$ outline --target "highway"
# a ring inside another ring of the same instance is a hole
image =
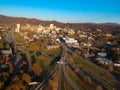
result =
[[[68,82],[72,87],[74,90],[79,90],[78,86],[74,83],[68,74],[66,68],[66,62],[65,62],[67,59],[67,49],[65,45],[63,45],[63,56],[59,62],[60,65],[59,70],[59,75],[58,86],[58,90],[61,90],[61,82],[60,78],[61,80],[62,70],[63,70],[64,75]]]
[[[63,64],[64,54],[65,51],[63,49],[63,52],[61,56],[61,59],[59,61],[59,69],[58,82],[58,90],[61,90],[62,84],[62,78],[63,68],[62,70],[63,65],[61,64]]]
[[[13,37],[13,32],[12,31],[8,31],[8,33],[6,37],[8,43],[12,43],[10,47],[11,49],[12,47],[12,52],[15,52],[13,53],[12,54],[14,61],[15,66],[14,69],[12,76],[14,76],[18,74],[21,62],[23,61],[21,60],[25,60],[28,65],[28,70],[29,68],[28,72],[32,71],[32,66],[30,60],[28,60],[26,55],[22,52],[17,53],[19,52],[16,53],[14,50],[16,49],[14,49],[16,45],[16,48],[22,49],[18,47],[21,47],[17,45],[19,45],[18,42],[15,41]]]
[[[25,60],[28,65],[28,72],[31,72],[32,70],[32,65],[30,61],[31,60],[28,60],[26,55],[24,55],[26,54],[21,52],[20,51],[21,55],[19,53],[14,55],[18,57],[18,59],[21,59],[19,57],[20,57],[24,60]],[[13,37],[12,38],[12,42],[14,46],[17,46],[15,47],[19,50],[22,50],[21,47],[22,46],[24,50],[25,48],[24,46],[20,44],[16,41],[15,41]],[[9,35],[12,36],[13,36],[14,35]],[[10,34],[12,34],[11,32]],[[28,49],[26,49],[26,50],[27,50]],[[19,55],[19,56],[18,56],[18,55]]]

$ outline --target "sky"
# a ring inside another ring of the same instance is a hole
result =
[[[51,20],[49,21],[55,20],[60,22],[69,23],[120,23],[120,0],[0,0],[0,14],[10,16],[20,17],[35,18],[43,20]]]

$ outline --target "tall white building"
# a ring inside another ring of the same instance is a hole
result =
[[[39,25],[37,29],[37,33],[39,33],[43,31],[43,26],[41,25]]]
[[[50,24],[50,29],[54,29],[54,24]]]
[[[17,24],[16,27],[15,31],[18,32],[20,32],[20,24]]]

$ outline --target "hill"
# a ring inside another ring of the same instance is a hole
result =
[[[45,21],[33,18],[17,17],[13,17],[9,16],[0,15],[0,25],[3,24],[16,24],[17,23],[24,24],[28,23],[26,24],[39,25],[40,24],[45,26],[46,25],[47,25],[52,24],[50,23],[57,25],[55,26],[60,26],[64,24],[56,21]]]
[[[7,25],[19,23],[22,24],[27,24],[25,23],[29,24],[36,25],[42,24],[40,25],[47,26],[51,24],[51,23],[57,26],[62,28],[64,27],[68,27],[73,29],[76,30],[90,31],[93,32],[91,31],[96,31],[96,29],[101,29],[103,31],[107,32],[120,33],[120,24],[114,23],[63,23],[56,21],[45,21],[33,18],[18,17],[14,17],[2,15],[0,15],[0,25],[2,25],[7,24]]]

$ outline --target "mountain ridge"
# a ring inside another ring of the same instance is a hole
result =
[[[29,24],[33,25],[37,25],[50,26],[48,25],[53,24],[58,27],[63,28],[70,28],[76,30],[90,31],[94,31],[98,29],[101,29],[102,31],[113,32],[113,31],[118,33],[119,31],[120,33],[120,24],[114,23],[64,23],[53,20],[54,21],[44,21],[39,19],[33,18],[19,17],[14,17],[10,16],[0,15],[0,25],[5,25],[3,24],[12,25],[10,24],[15,25],[18,23],[20,23],[22,25]]]
[[[20,17],[8,16],[0,14],[0,21],[1,19],[1,18],[14,19],[26,19],[38,22],[42,23],[41,22],[51,23],[55,24],[54,23],[67,24],[101,24],[112,25],[120,25],[120,24],[116,23],[109,22],[103,23],[95,23],[91,22],[91,23],[90,22],[82,23],[65,23],[54,20],[43,20],[35,18],[30,18],[24,17]],[[0,22],[1,24],[1,20]]]
[[[39,19],[33,18],[19,17],[14,17],[10,16],[0,15],[0,24],[14,24],[18,23],[23,24],[27,24],[25,23],[36,25],[42,24],[43,25],[48,25],[52,23],[58,26],[61,24],[64,24],[59,22],[58,22],[54,20],[55,21],[44,21]]]

